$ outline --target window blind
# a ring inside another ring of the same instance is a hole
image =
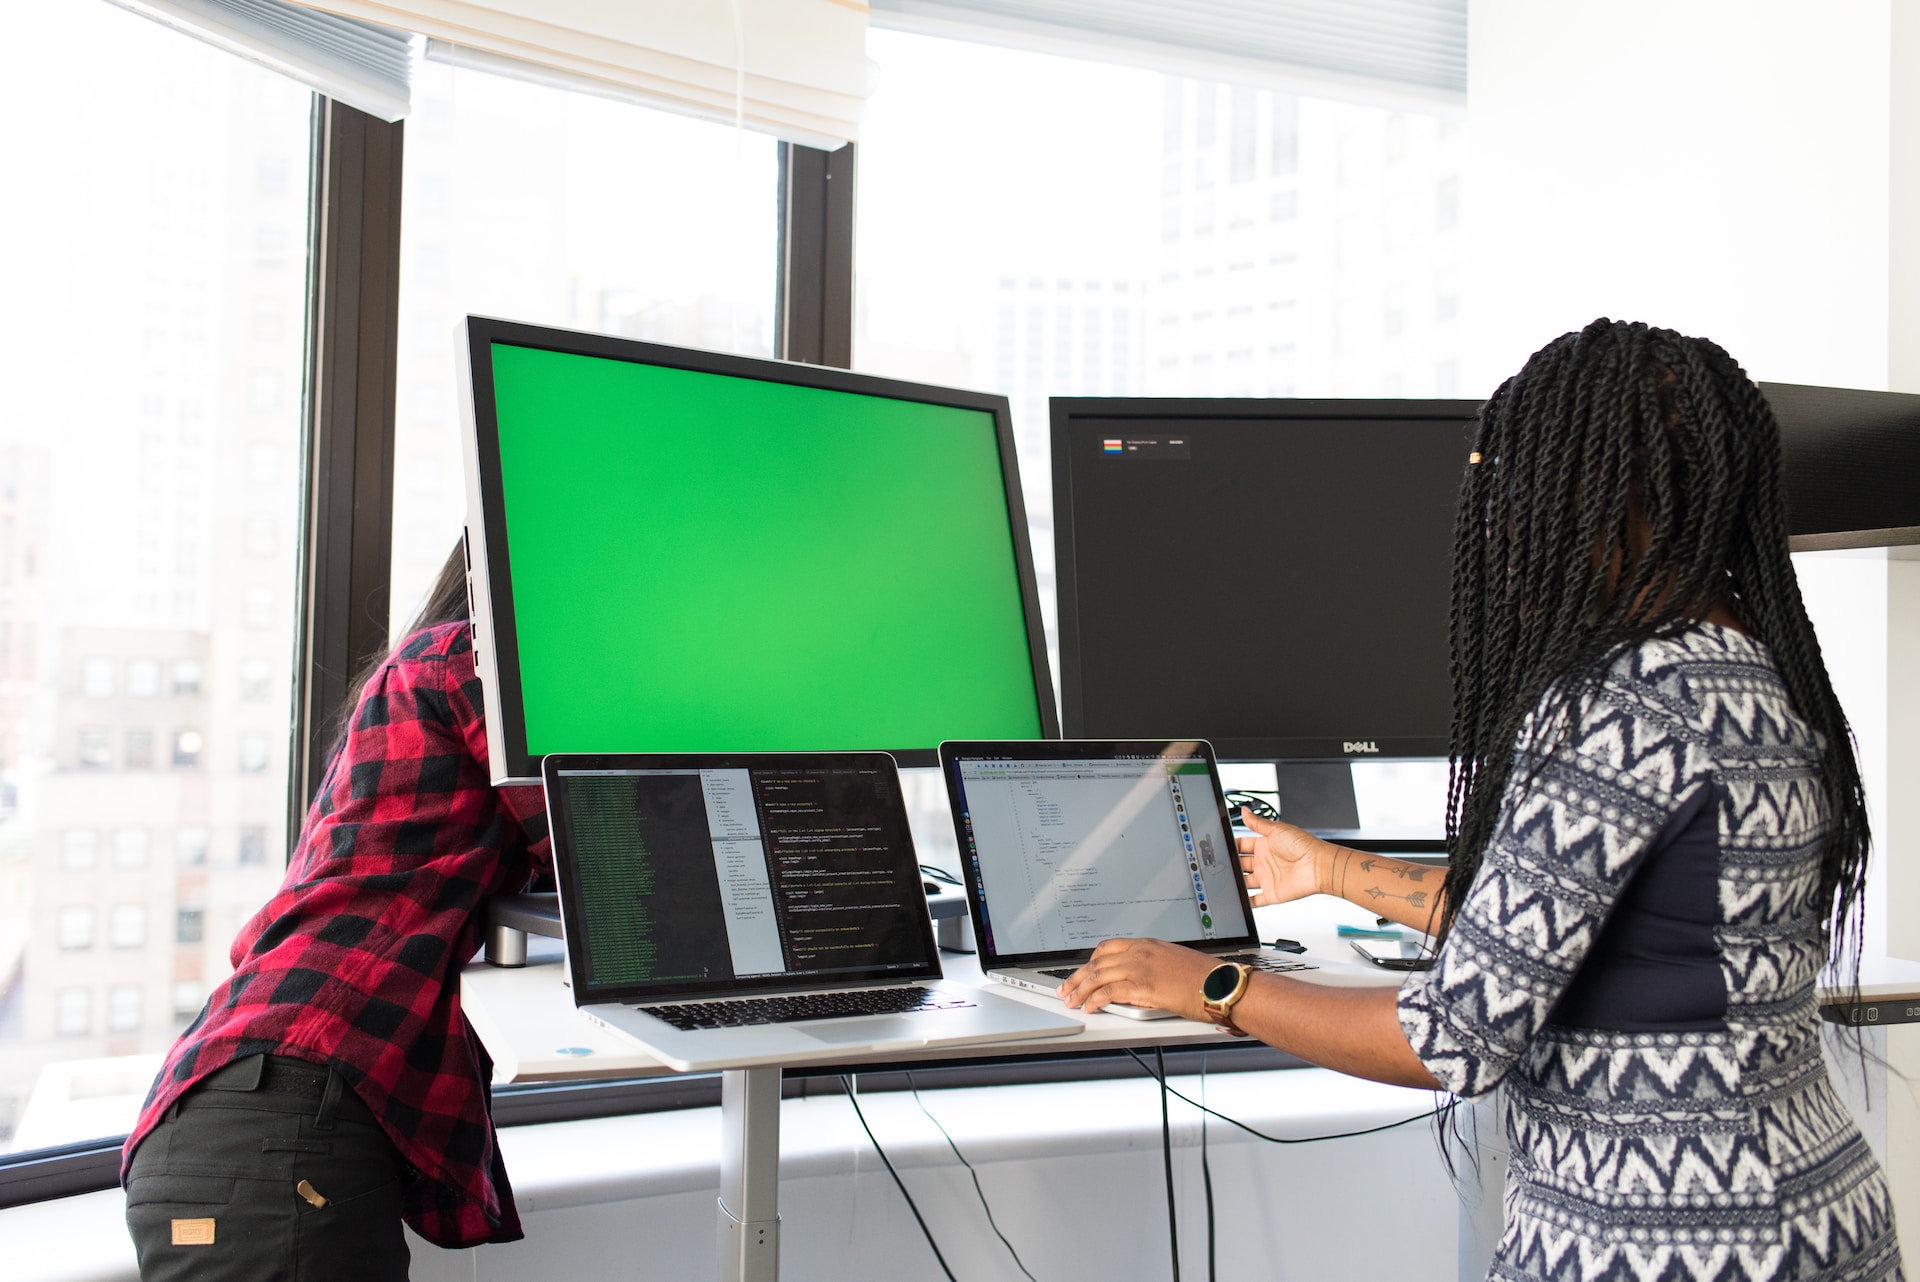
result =
[[[109,0],[115,4],[259,64],[385,121],[404,118],[409,108],[412,36],[408,32],[276,0]]]
[[[535,81],[653,105],[768,132],[789,140],[832,149],[855,138],[872,78],[865,52],[867,5],[859,0],[487,0],[309,0],[313,8],[428,36],[428,56]]]
[[[1135,64],[1168,71],[1254,81],[1292,81],[1304,89],[1332,90],[1343,95],[1464,106],[1466,84],[1467,0],[872,0],[874,25]]]

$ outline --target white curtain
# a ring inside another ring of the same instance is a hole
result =
[[[1143,66],[1160,70],[1372,101],[1459,108],[1466,102],[1467,0],[872,0],[872,25]]]
[[[119,6],[259,64],[388,122],[403,118],[409,107],[412,36],[408,32],[273,0],[109,0]]]
[[[430,56],[564,87],[642,102],[751,128],[810,145],[832,148],[856,138],[871,78],[865,51],[867,5],[861,0],[438,0],[300,0],[314,9],[426,35]]]

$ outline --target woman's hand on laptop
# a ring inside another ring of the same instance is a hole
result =
[[[1208,1018],[1202,1004],[1201,987],[1208,973],[1220,964],[1219,958],[1177,945],[1154,939],[1112,939],[1098,945],[1087,963],[1062,983],[1057,993],[1068,1006],[1093,1013],[1114,1002],[1171,1011],[1186,1018],[1205,1022]]]
[[[1341,849],[1293,825],[1265,819],[1242,807],[1240,821],[1256,835],[1237,839],[1241,865],[1252,894],[1251,902],[1256,907],[1294,901],[1326,889],[1326,876],[1334,854]]]

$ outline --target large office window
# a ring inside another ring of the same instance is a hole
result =
[[[7,15],[13,59],[0,83],[0,165],[12,180],[1,207],[0,404],[0,1153],[124,1133],[163,1051],[226,970],[233,933],[271,890],[282,866],[295,574],[311,96],[292,83],[107,4],[23,5]],[[243,833],[264,833],[260,860],[242,864]],[[197,929],[164,929],[188,910]]]
[[[868,44],[882,75],[863,127],[857,236],[855,366],[865,371],[1004,392],[1012,401],[1043,602],[1052,610],[1052,535],[1047,400],[1051,395],[1413,397],[1474,394],[1456,384],[1461,247],[1456,220],[1465,127],[1456,120],[877,29]]]
[[[426,587],[458,538],[466,503],[459,449],[454,330],[461,316],[477,314],[752,355],[770,355],[773,337],[776,234],[776,144],[772,138],[662,112],[429,62],[419,66],[406,138],[394,495],[392,627],[397,631],[413,617]]]
[[[1047,400],[1050,396],[1451,397],[1487,392],[1457,384],[1462,246],[1457,220],[1465,125],[1454,119],[876,29],[868,49],[882,71],[862,132],[857,227],[855,367],[867,372],[1002,392],[1011,399],[1042,606],[1058,678]],[[1361,771],[1363,817],[1384,827],[1405,826],[1411,814],[1437,821],[1444,774],[1423,766]],[[917,835],[953,847],[938,779],[911,781]],[[1269,549],[1247,549],[1251,584]]]

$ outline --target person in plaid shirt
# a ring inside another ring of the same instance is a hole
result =
[[[462,553],[456,548],[409,634],[366,678],[337,743],[278,892],[241,930],[230,951],[234,970],[169,1052],[124,1149],[123,1179],[142,1278],[406,1278],[409,1259],[401,1221],[438,1246],[462,1247],[523,1237],[489,1114],[490,1062],[460,1008],[459,974],[480,943],[482,903],[491,895],[521,891],[552,865],[542,790],[536,786],[497,788],[490,785],[480,689],[473,664]]]

